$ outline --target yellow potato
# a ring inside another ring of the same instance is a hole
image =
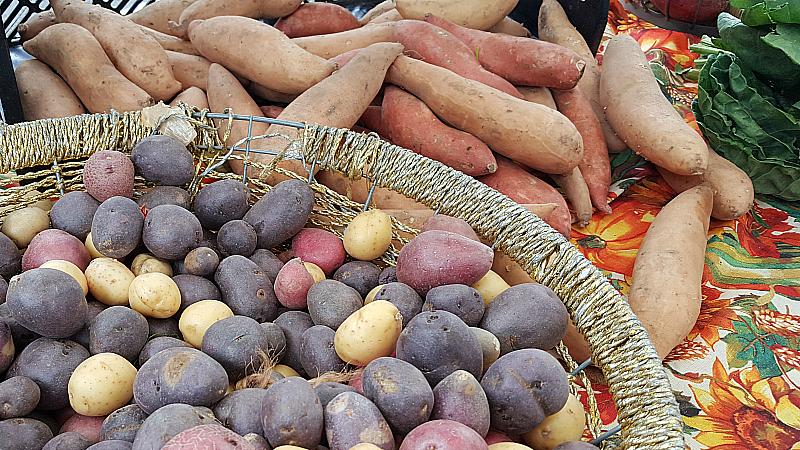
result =
[[[350,448],[349,450],[379,450],[382,448],[372,443],[368,443],[364,442],[356,445]]]
[[[394,352],[397,340],[402,330],[402,316],[393,304],[384,300],[372,301],[352,314],[340,325],[335,334],[334,343],[336,352],[343,361],[358,366],[365,366],[370,362],[378,357],[389,356]]]
[[[106,257],[98,251],[93,244],[91,232],[89,232],[84,243],[91,258],[101,258]]]
[[[307,271],[311,274],[313,279],[315,283],[322,280],[326,279],[325,274],[319,266],[313,263],[309,262],[302,262]]]
[[[74,263],[64,260],[51,260],[44,263],[39,267],[44,268],[50,268],[60,270],[70,275],[78,281],[82,288],[85,296],[88,292],[88,283],[85,275]]]
[[[70,377],[68,384],[68,395],[71,406],[77,413],[88,416],[104,416],[127,404],[133,396],[133,385],[137,370],[127,359],[115,353],[100,353],[90,357],[77,366]]]
[[[498,442],[488,446],[489,450],[531,450],[531,448],[525,445],[513,442]]]
[[[579,399],[570,393],[567,401],[564,407],[556,413],[546,418],[544,422],[532,430],[524,434],[523,438],[526,443],[535,450],[551,450],[563,442],[569,441],[580,440],[586,425],[586,421],[585,412],[582,404]]]
[[[510,287],[508,283],[499,275],[495,271],[489,270],[486,275],[471,286],[481,294],[486,305],[498,295],[502,292]]]
[[[364,300],[365,305],[372,302],[377,294],[380,290],[386,284],[380,284],[371,290],[367,295]]]
[[[286,365],[280,364],[278,364],[274,366],[272,370],[273,370],[281,374],[285,377],[298,377],[300,376],[295,370],[290,367]]]
[[[109,306],[127,305],[129,301],[129,288],[135,277],[133,273],[121,262],[115,259],[100,256],[92,260],[86,268],[85,275],[89,291],[95,299]],[[91,236],[88,236],[86,241],[91,243]]]
[[[230,307],[221,301],[215,300],[202,300],[188,306],[181,314],[179,321],[179,329],[183,336],[184,340],[196,348],[200,348],[204,334],[211,325],[220,320],[234,315]],[[180,294],[178,298],[180,303]]]
[[[287,445],[282,445],[274,448],[274,450],[307,450],[307,449],[293,445]]]
[[[174,274],[171,265],[167,262],[156,257],[148,253],[142,253],[135,257],[131,264],[131,271],[137,276],[147,273],[157,272],[162,273],[170,277]]]
[[[175,314],[180,307],[181,303],[181,295],[177,285],[170,277],[162,273],[154,272],[140,275],[134,278],[129,287],[129,299],[130,307],[140,313],[148,317],[161,318],[165,318],[170,317]]]
[[[40,208],[29,206],[10,213],[3,220],[2,229],[2,233],[9,237],[19,248],[26,248],[35,235],[44,230],[50,228],[50,220],[48,214]]]
[[[351,220],[344,232],[343,242],[346,252],[355,259],[370,261],[379,257],[389,248],[392,238],[391,218],[381,210],[373,209],[360,213]]]

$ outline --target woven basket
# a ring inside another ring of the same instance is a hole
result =
[[[565,303],[573,322],[586,338],[593,353],[592,362],[602,370],[618,410],[622,449],[684,450],[683,423],[665,371],[644,329],[625,301],[602,274],[561,235],[537,217],[505,196],[470,177],[410,151],[384,142],[374,136],[317,126],[297,124],[300,128],[292,145],[307,164],[340,172],[354,179],[364,176],[376,185],[397,191],[445,214],[461,218],[468,222],[478,234],[514,260],[536,280],[550,287]],[[129,153],[136,141],[155,132],[142,124],[139,112],[119,114],[96,114],[7,125],[0,122],[0,173],[44,164],[50,168],[9,179],[24,185],[0,191],[0,209],[4,214],[44,198],[60,197],[65,191],[82,189],[80,159],[102,150],[118,150]],[[198,136],[189,147],[196,157],[198,175],[190,187],[191,194],[208,182],[236,175],[218,170],[228,150],[218,135],[212,120],[204,114],[188,108],[184,112],[192,117]],[[318,197],[311,221],[316,225],[335,228],[343,226],[364,207],[312,181],[311,185]],[[262,176],[275,169],[249,161],[249,150],[229,157],[241,159]],[[247,181],[251,184],[255,199],[268,190],[268,185],[252,175]],[[590,394],[589,422],[591,431],[598,434],[600,422]],[[394,230],[396,238],[403,244],[403,234],[416,232],[398,223]],[[383,264],[392,264],[397,251],[392,247],[382,258]],[[23,196],[32,189],[39,189],[41,196]],[[576,364],[565,354],[570,371]],[[140,179],[135,186],[141,189],[144,185]]]

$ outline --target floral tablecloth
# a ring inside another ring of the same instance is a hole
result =
[[[669,354],[665,363],[685,423],[684,432],[689,448],[723,450],[800,450],[800,204],[757,195],[755,205],[747,215],[735,221],[719,221],[712,219],[709,231],[703,281],[703,303],[698,322],[685,341]],[[676,194],[650,164],[628,150],[613,159],[612,214],[597,213],[586,228],[573,227],[571,241],[591,261],[604,272],[623,295],[628,294],[635,255],[649,225],[659,210]],[[681,74],[693,66],[694,55],[690,53],[688,46],[699,41],[701,37],[659,28],[628,13],[616,0],[612,0],[604,41],[615,34],[628,33],[639,42],[664,90],[689,124],[697,128],[690,108],[697,91],[696,83]],[[606,387],[597,382],[594,386],[605,430],[615,423],[616,411]],[[602,43],[597,58],[602,61]]]

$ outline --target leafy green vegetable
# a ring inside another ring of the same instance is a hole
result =
[[[778,23],[800,23],[800,2],[793,0],[731,0],[729,4],[733,7],[742,9],[741,19],[746,25],[757,26]]]
[[[800,65],[800,24],[786,24],[780,23],[775,26],[775,30],[760,39],[769,45],[783,52],[796,64]]]

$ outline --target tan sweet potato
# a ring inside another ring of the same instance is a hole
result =
[[[280,114],[285,108],[283,107],[272,105],[264,105],[259,107],[260,108],[265,117],[272,118],[277,118]]]
[[[182,102],[188,105],[194,106],[201,110],[209,108],[207,97],[203,90],[195,86],[190,86],[175,97],[170,104],[172,106],[178,105],[178,102]]]
[[[395,22],[388,22],[377,24],[369,24],[356,29],[323,35],[302,37],[292,39],[291,41],[312,54],[328,59],[354,49],[364,48],[374,43],[381,42],[396,42],[394,31]]]
[[[581,227],[585,227],[591,219],[593,211],[589,189],[580,169],[577,167],[567,174],[552,174],[551,177],[564,191],[571,204],[574,215],[574,221]]]
[[[184,54],[179,52],[167,51],[167,55],[172,66],[174,77],[186,88],[193,86],[197,87],[205,91],[207,87],[208,74],[208,70],[212,63],[204,57]]]
[[[255,19],[275,19],[289,15],[300,6],[303,0],[202,0],[198,0],[183,11],[178,21],[170,23],[170,33],[183,39],[188,39],[188,28],[192,21],[208,19],[219,16],[240,16]]]
[[[24,22],[18,25],[17,31],[18,31],[23,42],[31,39],[47,27],[56,23],[57,23],[55,15],[52,10],[48,10],[39,13],[35,13]]]
[[[641,243],[634,264],[628,301],[631,308],[641,321],[661,359],[683,340],[692,329],[699,315],[702,299],[701,289],[709,224],[713,201],[713,190],[706,182],[681,193],[664,206],[654,219]]]
[[[564,47],[540,40],[493,33],[466,28],[432,15],[425,18],[426,21],[446,30],[466,44],[472,53],[476,54],[484,68],[504,78],[515,85],[540,86],[561,89],[571,89],[577,84],[583,73],[586,63],[578,54]]]
[[[126,77],[149,94],[157,101],[168,101],[182,89],[181,83],[176,80],[165,51],[155,39],[144,32],[141,26],[109,9],[86,3],[81,0],[52,0],[51,5],[59,22],[77,24],[87,29],[93,34],[117,69]]]
[[[283,32],[290,38],[333,33],[351,30],[361,26],[358,20],[349,10],[335,3],[314,2],[303,4],[292,13],[277,20],[274,27]]]
[[[427,0],[394,0],[394,6],[404,18],[422,20],[428,15],[432,14],[454,23],[468,28],[484,30],[493,26],[499,22],[511,12],[517,4],[519,0],[439,0],[435,1]]]
[[[309,53],[296,45],[281,32],[269,25],[247,17],[227,16],[218,16],[206,20],[196,21],[188,28],[191,42],[203,56],[241,74],[250,80],[280,92],[291,94],[301,93],[328,76],[337,69],[336,65]]]
[[[534,102],[555,110],[558,109],[550,89],[543,87],[521,86],[516,86],[516,87],[526,101]]]
[[[134,22],[146,27],[169,35],[171,30],[169,24],[170,21],[178,22],[183,11],[197,0],[159,0],[145,6],[141,9],[131,13],[126,16]]]
[[[404,19],[400,13],[396,9],[392,9],[385,12],[371,20],[370,23],[376,24],[390,22],[396,22]]]
[[[480,139],[496,152],[536,169],[548,173],[565,173],[572,170],[581,160],[583,153],[582,139],[574,125],[562,114],[543,106],[516,98],[483,84],[462,77],[446,69],[401,55],[395,61],[387,74],[387,81],[404,88],[422,100],[445,122]]]
[[[708,148],[703,138],[678,115],[669,100],[663,95],[646,57],[637,41],[626,33],[615,36],[607,42],[603,62],[603,68],[600,83],[600,99],[606,110],[606,115],[614,130],[632,150],[659,166],[679,175],[696,175],[705,172],[708,162]]]
[[[748,175],[737,166],[715,152],[709,146],[709,160],[706,172],[702,175],[687,176],[683,175],[677,175],[662,168],[658,167],[660,173],[671,187],[679,193],[705,182],[709,184],[714,190],[713,208],[711,216],[719,220],[734,220],[746,214],[752,207],[754,199],[754,192],[752,182]]]
[[[511,35],[511,36],[526,37],[530,38],[532,33],[522,24],[507,16],[493,26],[487,29],[488,32]]]
[[[164,50],[177,52],[189,55],[200,56],[200,54],[194,47],[190,41],[181,39],[181,38],[167,34],[142,26],[141,27],[142,31],[154,38],[161,46]]]
[[[380,3],[379,3],[365,13],[359,20],[359,21],[362,26],[365,25],[375,18],[390,10],[394,9],[394,5],[393,0],[386,0]]]
[[[346,196],[355,202],[364,204],[369,194],[370,188],[365,177],[352,182],[343,175],[336,172],[325,170],[321,170],[315,174],[316,180],[340,194]],[[408,210],[420,210],[418,209],[431,210],[427,206],[388,188],[376,187],[370,200],[370,207],[375,207],[381,209]]]
[[[251,95],[271,102],[290,103],[297,98],[299,94],[286,94],[267,87],[255,82],[249,82],[245,87]]]
[[[15,71],[15,77],[25,120],[29,121],[52,118],[67,117],[84,114],[85,110],[80,100],[66,82],[54,72],[44,62],[34,59],[21,62]]]
[[[154,104],[153,97],[130,81],[116,69],[95,37],[86,29],[78,25],[66,23],[53,25],[45,29],[34,38],[23,44],[23,49],[31,55],[55,69],[69,85],[87,109],[93,113],[108,113],[113,109],[120,112],[140,110]]]

